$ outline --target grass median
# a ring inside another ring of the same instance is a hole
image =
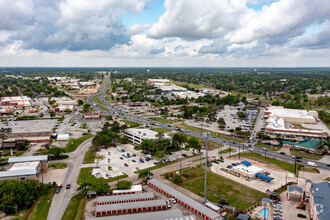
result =
[[[222,134],[209,130],[203,129],[196,127],[185,124],[179,124],[174,126],[189,130],[195,132],[201,133],[202,132],[204,133],[209,132],[211,136],[214,136],[222,139],[229,140],[241,143],[245,143],[246,141],[247,140],[236,138],[232,138],[231,136]]]
[[[161,133],[166,133],[171,131],[171,130],[164,128],[152,128],[149,130],[151,130]]]
[[[271,151],[279,151],[280,149],[280,147],[278,147],[271,145],[260,143],[258,143],[254,146],[261,149],[264,148],[265,148]]]
[[[268,197],[268,195],[259,191],[249,187],[227,178],[223,177],[212,172],[208,170],[207,175],[207,198],[208,200],[216,203],[220,203],[220,200],[225,201],[229,203],[229,205],[234,206],[240,210],[244,210],[252,206],[260,201],[262,197]],[[198,164],[195,168],[186,168],[182,169],[182,175],[183,182],[178,184],[178,185],[190,191],[199,196],[204,197],[204,168]]]
[[[137,127],[142,125],[142,124],[137,122],[126,120],[120,120],[123,122],[131,128]]]
[[[70,139],[65,148],[63,148],[65,153],[67,153],[75,151],[78,146],[83,142],[92,137],[94,136],[91,134],[87,134],[79,138],[74,139]]]
[[[292,155],[300,156],[306,159],[315,160],[319,160],[323,158],[324,156],[325,155],[320,155],[309,153],[307,153],[305,152],[292,149],[290,149],[291,156]]]

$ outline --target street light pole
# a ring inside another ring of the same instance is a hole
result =
[[[203,133],[203,137],[205,142],[205,174],[204,189],[204,203],[206,203],[206,194],[207,178],[207,167],[208,157],[207,152],[208,154],[207,147],[207,143],[210,136],[209,132],[205,133]]]

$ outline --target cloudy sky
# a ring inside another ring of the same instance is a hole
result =
[[[0,0],[0,66],[88,67],[210,67],[330,67],[330,7],[329,0]]]

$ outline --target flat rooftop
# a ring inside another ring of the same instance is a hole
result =
[[[96,208],[96,212],[109,211],[125,209],[142,208],[146,207],[161,206],[166,206],[166,201],[163,199],[159,200],[154,200],[146,201],[134,202],[124,203],[120,203],[105,205],[97,205]]]
[[[132,185],[130,189],[120,190],[113,190],[113,193],[125,193],[132,192],[141,191],[142,193],[142,185]]]
[[[288,109],[281,107],[276,106],[272,106],[267,109],[268,112],[270,112],[270,116],[275,117],[284,117],[297,118],[301,118],[316,119],[312,116],[311,116],[307,110],[299,109]]]
[[[262,171],[263,169],[259,167],[252,165],[248,167],[247,167],[244,165],[243,165],[239,164],[241,165],[233,166],[232,170],[233,169],[246,174],[251,175],[255,174]]]
[[[125,200],[142,199],[148,199],[154,198],[154,194],[152,193],[140,193],[136,194],[131,194],[121,195],[103,196],[97,197],[97,202],[107,202],[120,201]]]
[[[191,215],[187,216],[183,216],[182,212],[180,210],[172,208],[171,210],[161,211],[156,211],[141,213],[131,214],[121,215],[102,217],[94,218],[90,218],[87,220],[193,220],[197,219],[195,217]]]
[[[9,171],[26,170],[30,170],[35,169],[36,171],[39,165],[40,165],[40,161],[34,161],[36,162],[31,162],[15,163],[9,170]]]
[[[32,156],[16,157],[12,157],[8,159],[8,163],[13,163],[30,162],[36,161],[47,162],[48,160],[48,155],[42,155],[38,156]]]
[[[158,132],[150,130],[151,129],[144,129],[132,128],[128,128],[130,129],[126,129],[124,133],[132,134],[132,135],[140,137],[146,139],[154,139],[158,138],[155,136],[159,133]],[[165,134],[164,138],[169,138],[169,136]]]

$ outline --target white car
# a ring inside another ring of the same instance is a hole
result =
[[[171,198],[168,200],[174,204],[178,203],[177,202],[175,198]]]

